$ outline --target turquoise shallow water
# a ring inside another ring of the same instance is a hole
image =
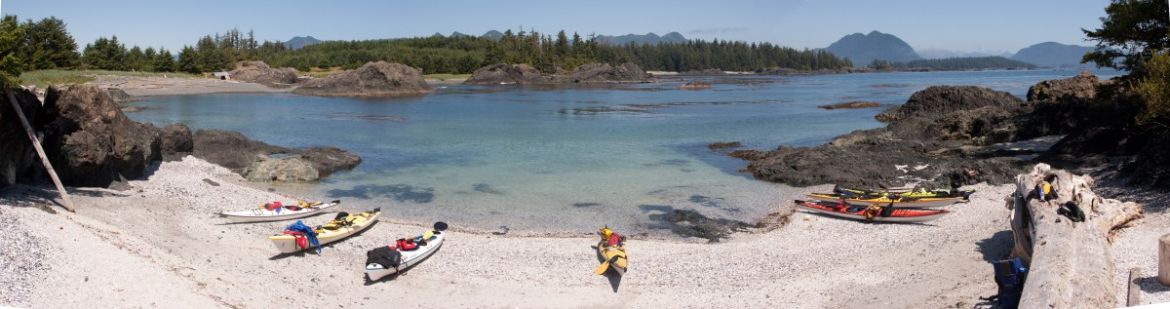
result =
[[[787,187],[754,180],[738,171],[745,163],[708,150],[706,144],[718,141],[740,141],[748,148],[770,149],[778,145],[814,145],[849,131],[881,126],[871,117],[883,108],[825,111],[815,106],[853,100],[875,101],[892,106],[904,102],[912,93],[932,85],[979,85],[1023,96],[1028,87],[1041,80],[1074,76],[1077,71],[1006,71],[850,74],[805,76],[699,78],[716,81],[711,91],[676,91],[680,81],[596,89],[539,89],[448,86],[420,98],[381,100],[312,97],[287,94],[230,94],[152,97],[135,104],[148,108],[129,117],[162,125],[179,121],[193,127],[235,130],[271,144],[294,147],[330,144],[362,155],[364,162],[353,171],[338,173],[315,185],[274,187],[324,199],[339,198],[355,208],[382,207],[398,220],[419,221],[445,220],[454,224],[490,229],[505,225],[514,230],[557,231],[589,231],[601,223],[633,231],[663,231],[652,215],[671,209],[693,209],[709,216],[753,222],[778,206]]]

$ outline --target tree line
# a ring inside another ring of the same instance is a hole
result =
[[[582,64],[591,62],[616,63],[632,62],[648,70],[687,71],[710,69],[735,70],[749,70],[773,68],[787,68],[805,70],[840,69],[852,66],[849,61],[822,50],[801,50],[764,43],[752,43],[716,40],[693,40],[683,43],[609,45],[600,43],[595,35],[584,38],[576,33],[569,35],[563,30],[551,36],[534,31],[528,32],[506,30],[499,39],[461,35],[362,41],[329,41],[297,49],[262,54],[258,57],[271,65],[293,67],[301,70],[336,67],[353,68],[370,61],[383,60],[402,63],[420,68],[426,73],[469,73],[481,67],[497,63],[527,63],[543,72],[550,73],[573,69]]]
[[[1032,64],[1010,59],[999,56],[988,56],[986,57],[962,57],[935,59],[922,59],[903,62],[894,62],[878,59],[873,60],[868,66],[871,68],[879,70],[910,70],[919,69],[942,70],[971,70],[994,69],[1031,69],[1037,67]]]

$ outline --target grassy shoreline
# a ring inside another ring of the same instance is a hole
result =
[[[128,71],[92,70],[71,70],[53,69],[51,70],[41,70],[24,72],[20,75],[21,83],[25,85],[34,85],[39,88],[45,88],[49,85],[63,85],[82,84],[96,80],[98,76],[139,77],[166,77],[189,78],[196,78],[201,76],[186,73],[168,72],[150,72]]]

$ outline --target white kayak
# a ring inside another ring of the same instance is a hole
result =
[[[285,207],[278,208],[280,211],[259,208],[250,210],[232,211],[223,211],[220,215],[226,218],[229,222],[236,223],[256,222],[277,221],[294,219],[306,217],[322,213],[329,209],[340,205],[340,200],[335,200],[329,203],[316,205],[309,207],[300,207],[296,210],[289,209]],[[296,206],[294,204],[289,206]]]
[[[292,253],[304,250],[310,250],[351,236],[371,226],[377,219],[380,214],[380,208],[373,210],[355,214],[349,214],[345,218],[332,220],[318,228],[314,228],[317,234],[318,246],[315,247],[310,244],[303,248],[297,244],[297,236],[285,234],[279,234],[268,237],[281,253]]]
[[[446,223],[440,222],[436,222],[431,237],[427,240],[425,245],[419,244],[415,250],[403,251],[395,249],[390,249],[400,255],[400,261],[397,266],[391,265],[383,265],[376,262],[372,262],[373,257],[368,253],[367,263],[365,267],[365,271],[370,281],[376,281],[384,277],[397,273],[401,270],[407,269],[421,262],[439,250],[443,243],[446,235],[441,232],[447,228]],[[377,250],[370,250],[372,252]]]

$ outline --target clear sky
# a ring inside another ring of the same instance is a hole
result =
[[[63,19],[81,47],[100,36],[116,35],[128,45],[161,46],[174,50],[195,42],[201,36],[237,27],[243,31],[254,30],[258,39],[283,41],[302,34],[328,40],[349,40],[419,36],[456,31],[478,35],[490,29],[533,29],[550,33],[563,29],[582,33],[616,34],[677,31],[689,38],[765,41],[798,48],[821,48],[848,34],[875,30],[895,34],[917,49],[941,49],[957,51],[1013,51],[1043,41],[1087,45],[1080,28],[1096,28],[1109,0],[980,0],[918,0],[872,1],[868,0],[682,1],[601,0],[597,1],[481,1],[459,0],[435,1],[268,1],[191,0],[187,1],[132,0],[75,1],[51,0],[0,0],[0,12],[25,20],[54,16]]]

